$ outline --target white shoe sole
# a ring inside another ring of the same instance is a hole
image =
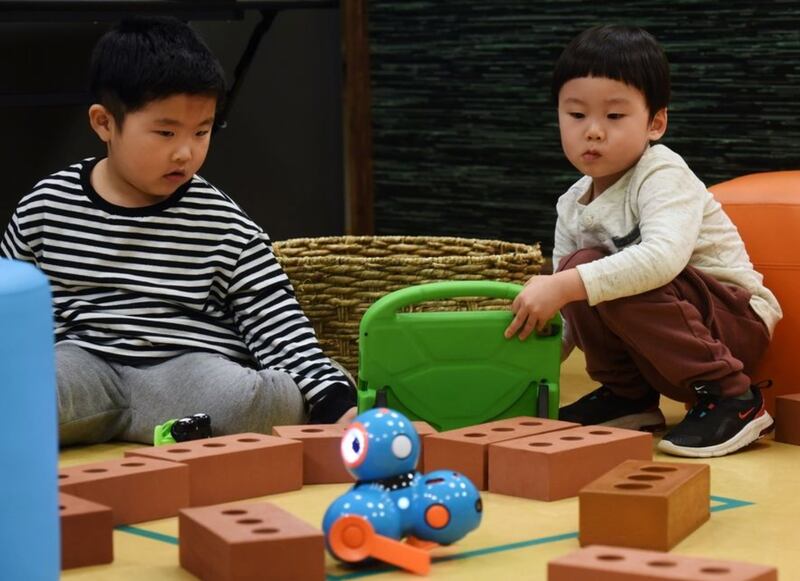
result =
[[[658,410],[636,414],[632,414],[601,423],[600,425],[619,428],[650,432],[660,431],[665,429],[665,417],[659,408]]]
[[[688,447],[678,446],[666,440],[662,439],[657,446],[660,451],[672,455],[684,457],[695,457],[699,458],[716,457],[727,455],[747,446],[767,434],[773,425],[773,419],[765,410],[762,415],[745,425],[740,432],[727,441],[713,446],[703,447]]]

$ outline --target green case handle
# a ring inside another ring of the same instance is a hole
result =
[[[374,320],[385,320],[393,318],[401,309],[422,302],[468,296],[495,298],[513,300],[524,287],[518,284],[488,280],[479,281],[447,281],[421,284],[401,289],[388,294],[376,301],[364,315],[361,322],[361,328]]]

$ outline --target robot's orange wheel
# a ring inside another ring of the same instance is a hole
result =
[[[349,562],[359,562],[369,557],[375,536],[375,531],[371,524],[363,517],[349,515],[342,517],[335,521],[329,532],[328,542],[335,555],[341,560]]]

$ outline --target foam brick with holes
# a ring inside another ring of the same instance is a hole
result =
[[[156,447],[140,448],[125,452],[127,458],[148,458],[186,466],[189,472],[190,506],[200,506],[221,503],[300,489],[302,485],[302,444],[296,441],[255,433],[244,433]]]
[[[489,445],[489,491],[497,493],[538,500],[550,501],[576,496],[581,488],[623,461],[629,459],[651,460],[652,456],[652,434],[603,426],[585,426],[562,431],[541,434]]]
[[[487,457],[489,445],[533,435],[559,431],[576,427],[575,423],[524,416],[439,433],[426,437],[425,452],[425,471],[445,469],[458,471],[471,480],[479,490],[486,490],[489,482]]]
[[[594,545],[573,552],[548,563],[548,581],[698,581],[702,580],[727,581],[778,581],[777,570],[773,567],[735,561],[726,561],[676,555],[659,552],[629,549],[599,545]]]
[[[652,462],[631,460],[621,464],[582,489],[579,495],[580,545],[599,544],[668,551],[710,518],[710,467],[706,464],[692,463]]]
[[[335,424],[319,425],[307,425],[275,426],[272,432],[274,436],[298,441],[302,443],[302,450],[303,484],[353,483],[354,479],[341,462],[340,451],[340,441],[348,425]]]
[[[204,507],[181,510],[179,517],[179,553],[181,566],[205,581],[264,580],[292,580],[315,581],[324,579],[324,539],[321,531],[269,502],[249,504]]]
[[[274,426],[272,432],[274,436],[300,441],[303,445],[303,484],[353,483],[354,479],[341,462],[340,446],[341,438],[349,426],[345,424],[315,424],[313,425],[300,425]],[[424,437],[437,432],[427,422],[415,421],[413,424],[420,438],[420,460],[418,464],[418,470],[423,471]]]
[[[142,522],[176,516],[179,509],[189,506],[189,470],[187,466],[157,459],[143,458],[125,458],[68,467],[59,470],[59,491],[110,507],[113,513],[113,521],[115,526]]]

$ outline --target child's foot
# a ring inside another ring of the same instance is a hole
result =
[[[600,425],[652,432],[665,429],[665,419],[658,406],[659,398],[659,393],[652,389],[645,397],[638,399],[625,398],[614,394],[608,387],[602,386],[569,405],[559,408],[559,420],[574,422],[584,425]]]
[[[718,384],[711,382],[694,386],[698,396],[698,401],[687,414],[685,418],[662,438],[657,447],[663,452],[674,455],[688,457],[713,457],[727,455],[748,445],[770,432],[773,428],[773,420],[766,410],[760,388],[756,386],[751,387],[753,397],[748,399],[722,398]]]

